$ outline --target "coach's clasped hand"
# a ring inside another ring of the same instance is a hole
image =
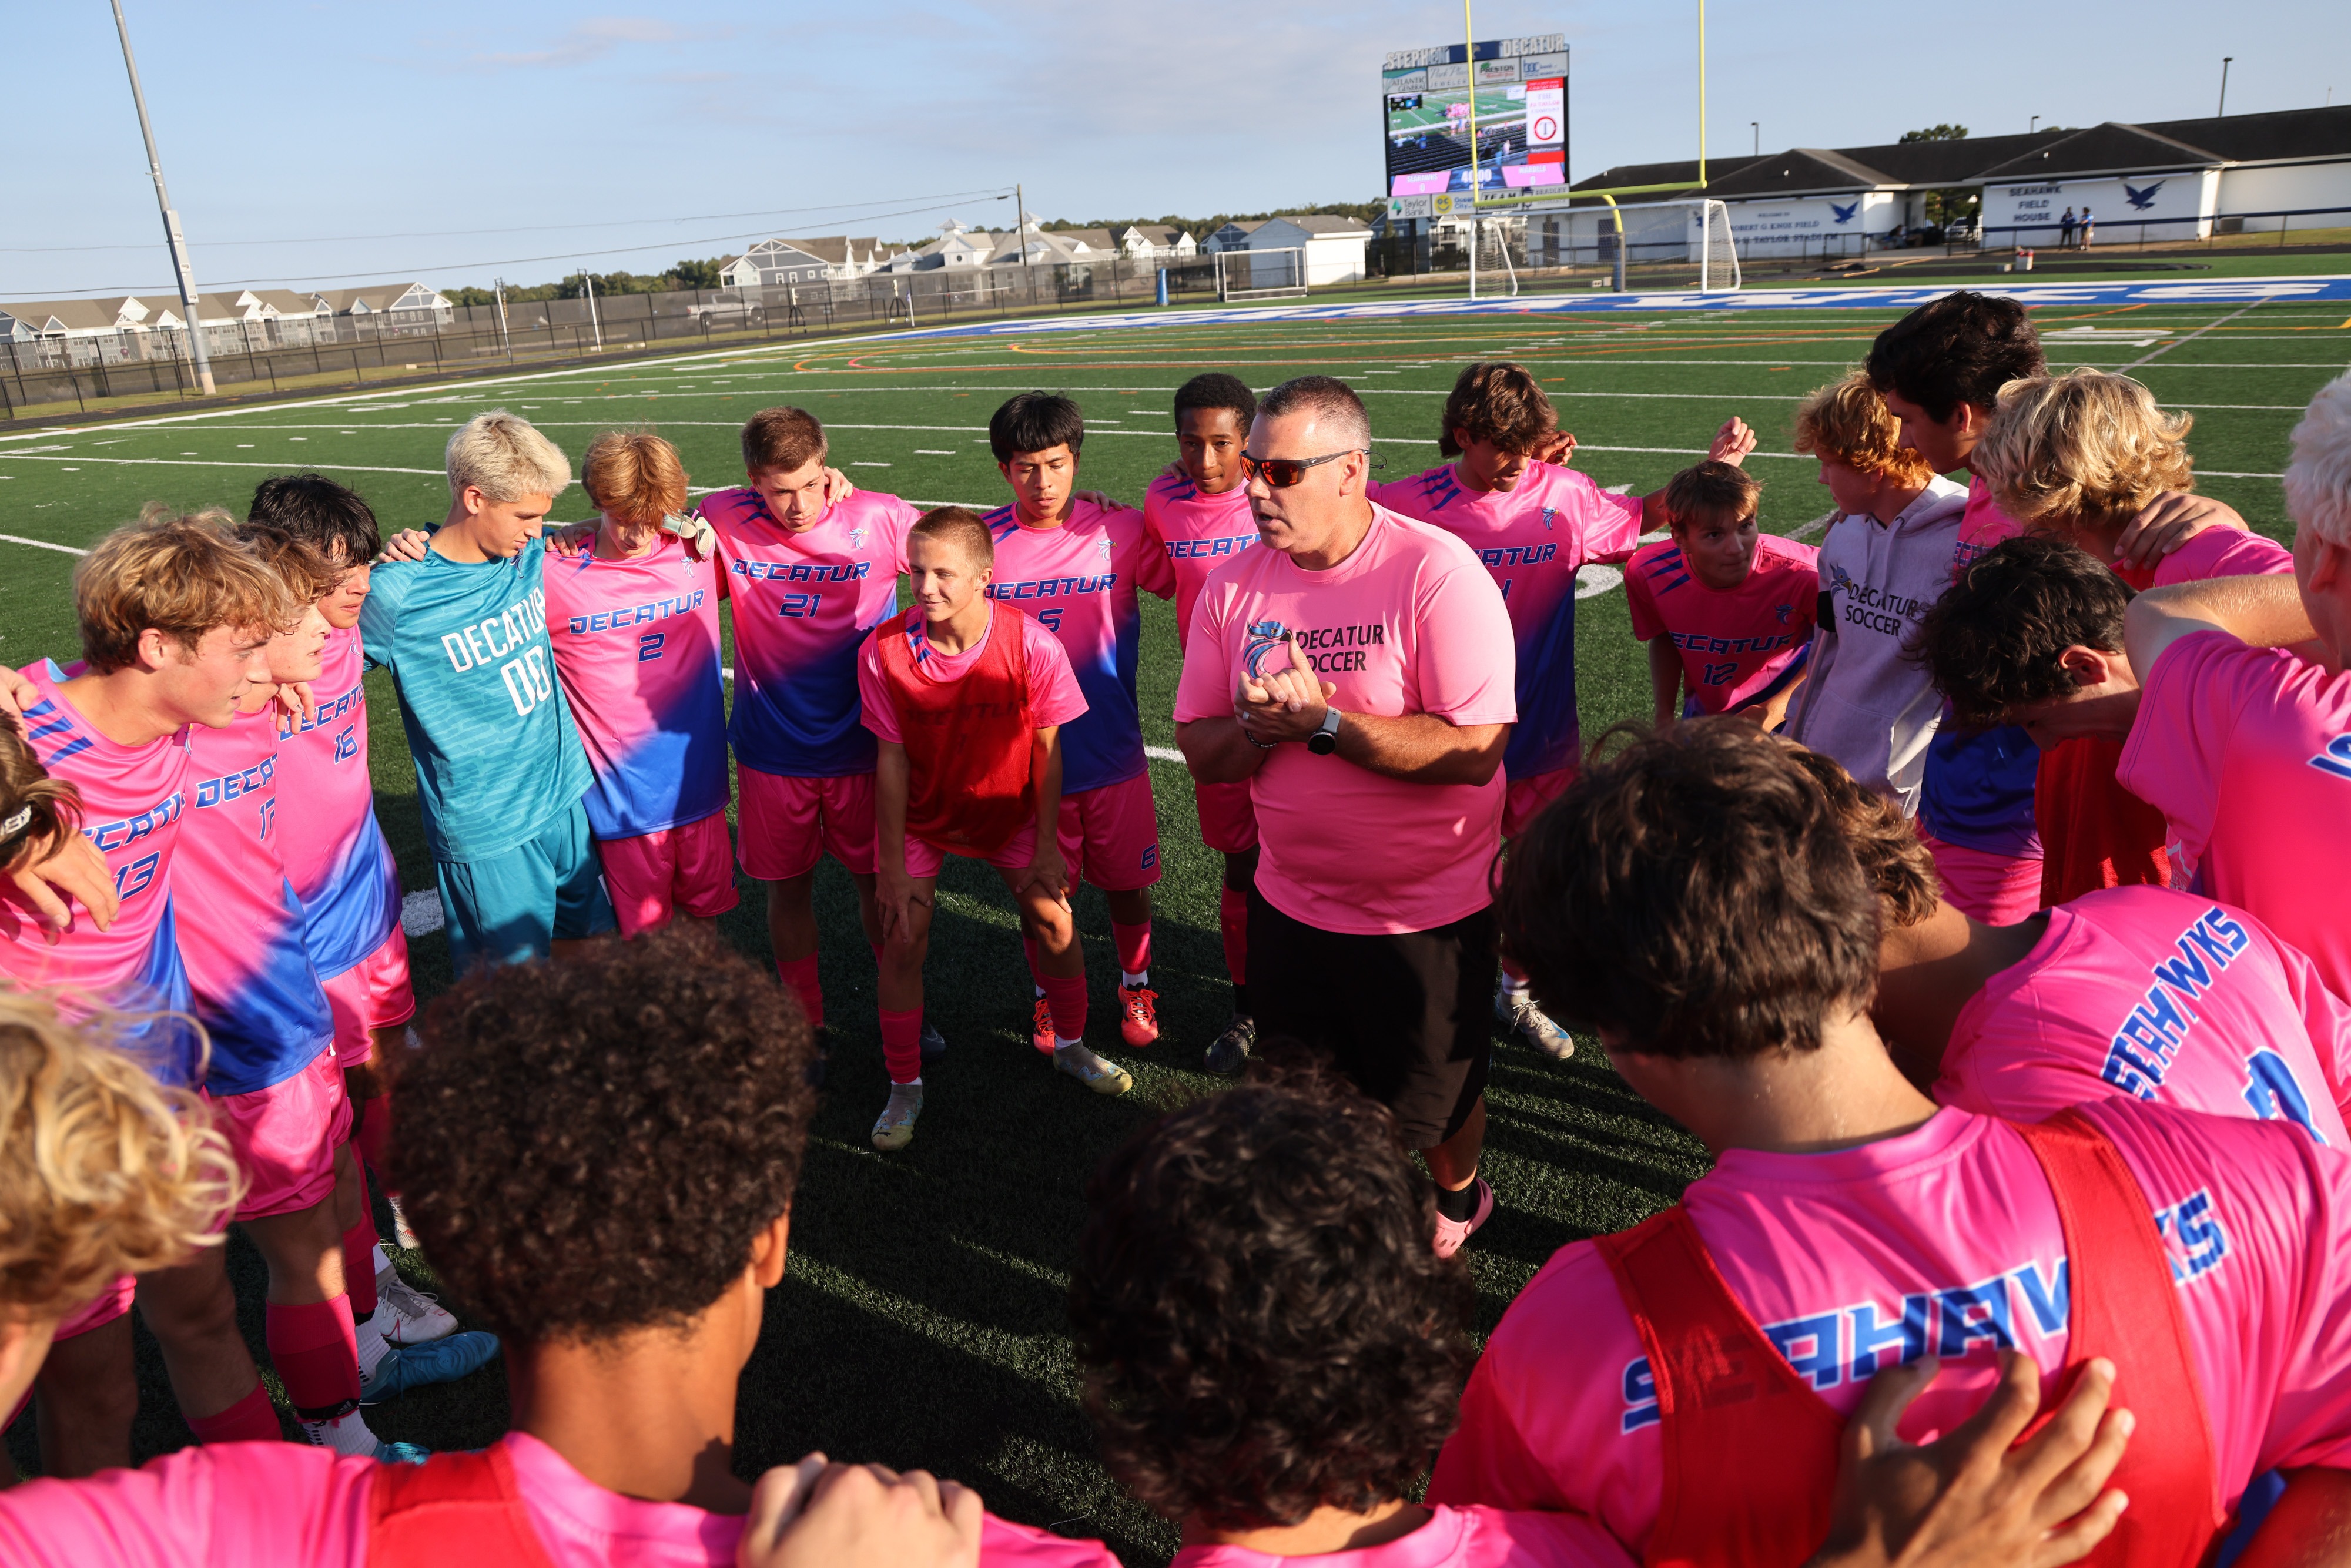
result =
[[[1293,642],[1290,643],[1290,668],[1274,670],[1255,677],[1245,674],[1236,693],[1234,715],[1251,741],[1262,747],[1287,741],[1306,742],[1324,727],[1327,699],[1335,693],[1335,685],[1319,680],[1303,651]]]

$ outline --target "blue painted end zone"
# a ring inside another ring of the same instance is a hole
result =
[[[1746,290],[1735,293],[1603,293],[1543,295],[1510,298],[1244,306],[1172,312],[1155,311],[951,325],[883,335],[893,340],[1203,325],[1269,324],[1420,317],[1593,313],[1854,309],[1906,310],[1958,290],[1958,286],[1886,286]],[[2007,281],[1979,286],[1979,291],[2016,298],[2029,306],[2216,305],[2295,301],[2351,301],[2351,276],[2198,281],[2039,282]]]

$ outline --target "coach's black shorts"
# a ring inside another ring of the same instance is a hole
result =
[[[1252,888],[1249,897],[1248,943],[1249,993],[1260,1041],[1286,1037],[1328,1053],[1333,1065],[1395,1113],[1409,1147],[1433,1148],[1460,1130],[1485,1088],[1489,1062],[1497,950],[1495,921],[1489,908],[1433,930],[1395,935],[1341,934],[1309,925],[1278,910]]]

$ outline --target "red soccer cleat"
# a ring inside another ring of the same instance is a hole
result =
[[[1123,1040],[1131,1048],[1144,1048],[1155,1042],[1160,1035],[1155,1015],[1156,992],[1146,987],[1129,988],[1123,984],[1119,988],[1122,1019],[1121,1025]]]

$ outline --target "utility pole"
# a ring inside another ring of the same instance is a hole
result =
[[[2224,57],[2219,97],[2219,106],[2216,111],[2216,117],[2224,116],[2227,82],[2230,64],[2234,57]]]
[[[193,364],[202,393],[212,396],[216,391],[200,318],[199,298],[179,219],[170,203],[120,0],[113,0],[113,12],[163,223],[188,331]]]
[[[502,347],[506,351],[510,363],[514,360],[505,302],[503,297],[503,282],[502,278],[494,278],[494,297]]]
[[[1750,121],[1750,128],[1753,134],[1753,156],[1760,158],[1760,121]]]
[[[587,271],[583,265],[582,276],[584,290],[590,310],[595,348],[598,352],[601,351],[601,323],[597,308],[593,287],[592,274]]]

